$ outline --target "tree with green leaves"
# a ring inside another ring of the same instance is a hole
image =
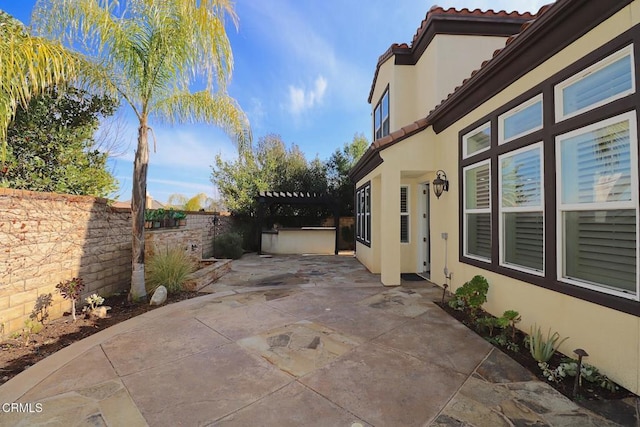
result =
[[[0,185],[18,189],[105,197],[117,188],[117,182],[107,168],[108,153],[99,150],[94,137],[102,118],[112,115],[117,107],[117,101],[107,96],[92,95],[83,90],[67,87],[60,93],[55,89],[32,97],[27,108],[19,106],[15,116],[7,131],[8,151],[6,169]]]
[[[20,21],[0,9],[0,174],[6,170],[5,165],[7,150],[7,129],[19,106],[26,108],[32,95],[41,93],[45,89],[54,85],[63,83],[72,79],[75,75],[78,64],[77,57],[63,47],[60,43],[31,35]]]
[[[254,216],[257,208],[255,196],[261,191],[306,192],[324,193],[328,190],[325,164],[316,158],[309,162],[298,146],[293,144],[288,148],[279,135],[270,134],[259,139],[254,149],[240,154],[237,160],[231,161],[224,161],[220,155],[216,156],[215,165],[212,169],[212,181],[219,190],[225,205],[234,214],[242,216]],[[291,207],[283,206],[274,207],[272,215],[281,216],[292,215],[296,213]]]
[[[157,119],[172,122],[202,122],[215,124],[230,134],[241,149],[250,144],[250,130],[246,117],[234,99],[227,94],[226,87],[233,68],[232,52],[225,30],[225,21],[228,17],[237,25],[237,19],[231,0],[127,0],[121,4],[116,0],[38,0],[33,15],[33,23],[42,33],[65,43],[71,48],[81,49],[95,66],[84,70],[86,81],[124,100],[138,119],[138,137],[132,184],[132,274],[130,298],[138,301],[146,296],[144,280],[144,217],[149,151],[150,120]],[[205,89],[195,92],[191,92],[192,85],[204,83]]]
[[[340,214],[344,216],[353,216],[354,191],[353,184],[348,175],[349,170],[352,168],[368,148],[369,143],[363,134],[355,134],[351,143],[345,143],[342,149],[336,149],[327,162],[327,178],[331,193],[339,200],[340,209]]]

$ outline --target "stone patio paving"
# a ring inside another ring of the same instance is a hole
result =
[[[441,298],[441,289],[426,282],[405,282],[399,288],[385,288],[351,256],[282,256],[267,258],[247,255],[233,264],[231,272],[206,289],[208,295],[158,309],[87,338],[38,363],[0,387],[0,402],[41,403],[41,413],[0,413],[0,426],[75,425],[110,426],[301,426],[567,426],[614,426],[637,422],[636,399],[626,401],[629,413],[622,423],[607,420],[570,401],[442,311],[432,301]]]

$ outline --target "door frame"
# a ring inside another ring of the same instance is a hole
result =
[[[419,225],[418,229],[420,230],[419,241],[419,245],[417,253],[417,270],[418,274],[426,279],[430,279],[431,263],[430,264],[431,252],[430,223],[430,184],[428,181],[420,184],[419,199]]]

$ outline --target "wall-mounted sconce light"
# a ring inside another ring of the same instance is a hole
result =
[[[436,173],[436,177],[433,181],[433,189],[435,194],[438,199],[444,191],[448,191],[449,187],[449,182],[447,179],[446,173],[439,169]]]

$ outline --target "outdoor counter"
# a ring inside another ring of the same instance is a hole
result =
[[[275,230],[262,230],[262,252],[272,254],[334,254],[335,246],[335,227],[303,227],[299,228],[282,228]]]

